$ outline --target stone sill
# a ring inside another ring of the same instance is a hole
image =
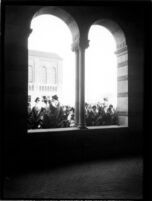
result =
[[[95,130],[114,129],[124,128],[128,128],[128,126],[122,125],[112,125],[108,126],[90,126],[86,128],[83,129],[75,127],[69,128],[58,128],[42,129],[30,129],[26,132],[29,134],[33,134],[36,133],[34,134],[38,133],[36,134],[41,133],[61,133],[67,131],[65,132],[76,131],[91,130]]]

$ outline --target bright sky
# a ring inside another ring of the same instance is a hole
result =
[[[101,26],[93,25],[89,32],[89,38],[90,42],[89,47],[86,51],[86,58],[85,62],[86,74],[85,82],[86,88],[86,102],[91,103],[101,101],[104,96],[109,97],[109,102],[115,104],[116,106],[117,82],[116,55],[115,57],[114,53],[116,46],[114,39],[112,35],[108,30]],[[62,104],[70,104],[74,105],[75,101],[75,53],[71,51],[72,37],[71,32],[68,27],[63,21],[56,17],[51,15],[41,15],[33,20],[31,24],[33,31],[30,36],[28,42],[28,49],[57,53],[59,56],[63,58],[63,96],[58,98]]]
[[[102,26],[96,25],[94,25],[90,27],[88,39],[90,40],[89,47],[86,51],[86,101],[90,102],[94,102],[102,100],[105,96],[109,98],[109,102],[112,103],[116,106],[117,100],[117,69],[116,67],[117,63],[117,59],[115,54],[114,53],[116,49],[116,43],[111,33],[107,29]]]

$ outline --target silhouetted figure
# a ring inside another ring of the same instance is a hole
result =
[[[35,105],[32,109],[33,126],[32,128],[41,128],[43,124],[43,118],[45,111],[44,107],[43,109],[40,102],[40,98],[38,96],[35,100]]]
[[[74,113],[74,109],[73,106],[70,110],[69,114],[67,120],[68,118],[69,126],[71,127],[75,127]]]
[[[43,128],[57,128],[61,127],[62,123],[62,119],[63,111],[58,100],[58,96],[57,95],[53,95],[55,96],[52,96],[52,100],[49,103],[49,111],[48,109],[44,116]]]

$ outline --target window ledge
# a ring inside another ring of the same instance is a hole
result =
[[[75,127],[69,128],[57,128],[41,129],[30,129],[26,132],[29,134],[34,133],[57,133],[63,132],[67,131],[65,132],[71,131],[90,130],[96,130],[111,129],[115,129],[124,128],[128,128],[128,126],[122,125],[121,126],[117,125],[111,125],[109,126],[90,126],[86,128],[83,129]]]

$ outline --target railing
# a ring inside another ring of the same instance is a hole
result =
[[[28,84],[28,90],[30,91],[34,91],[35,89],[35,85],[33,84]]]
[[[58,88],[57,89],[57,85],[53,85],[41,84],[28,84],[28,90],[31,91],[46,92],[56,92]]]
[[[38,87],[40,92],[47,91],[48,92],[57,91],[57,86],[55,85],[39,85],[39,87]]]

